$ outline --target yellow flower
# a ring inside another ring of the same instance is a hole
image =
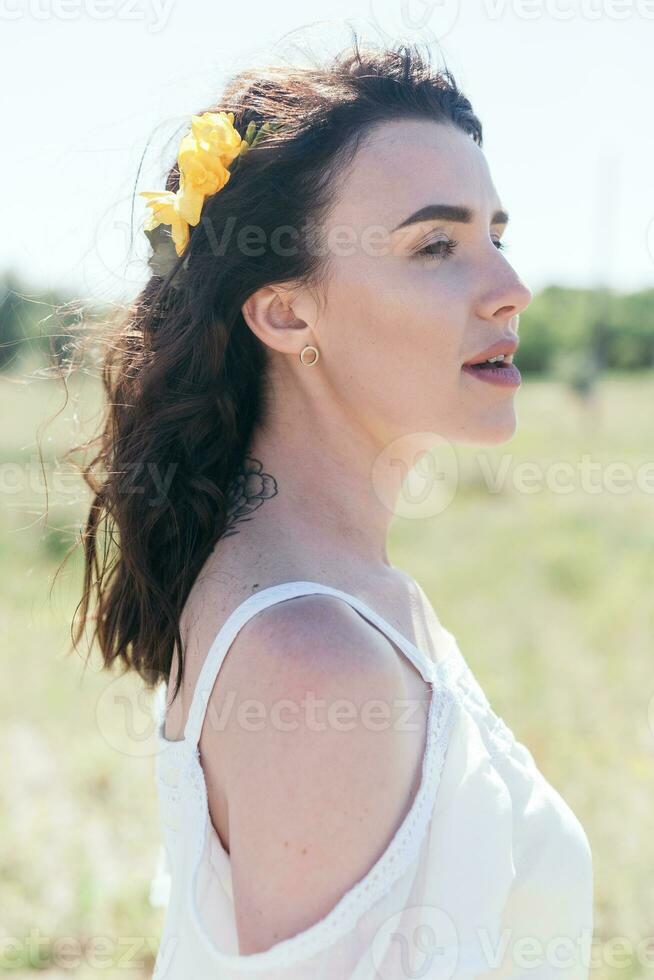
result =
[[[198,224],[205,197],[213,194],[220,190],[229,180],[230,174],[218,156],[214,156],[197,141],[194,136],[189,134],[182,141],[178,157],[178,163],[180,171],[180,192],[183,198],[182,212],[189,223],[194,226]]]
[[[206,197],[214,194],[223,188],[231,176],[227,168],[248,144],[233,127],[234,112],[207,113],[192,116],[191,132],[182,139],[178,156],[178,163],[180,174],[179,188],[177,192],[141,192],[152,212],[146,224],[146,230],[152,230],[160,224],[170,224],[172,236],[178,256],[182,255],[189,241],[189,225],[196,226],[199,222],[202,208]]]
[[[246,142],[233,127],[234,112],[228,112],[212,113],[208,112],[201,115],[192,116],[192,133],[200,146],[208,151],[212,157],[218,157],[226,168],[242,150]]]
[[[141,192],[141,196],[146,198],[146,204],[152,209],[152,213],[146,221],[145,229],[149,231],[153,230],[160,224],[171,224],[171,234],[177,254],[181,256],[189,240],[189,226],[187,221],[180,213],[180,197],[175,193],[167,191],[159,192]]]

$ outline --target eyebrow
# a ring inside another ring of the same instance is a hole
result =
[[[440,219],[463,223],[472,223],[474,216],[474,212],[466,206],[443,204],[430,204],[417,211],[395,227],[393,232],[412,224],[431,220]],[[492,215],[491,224],[508,224],[509,216],[505,210],[498,210]]]

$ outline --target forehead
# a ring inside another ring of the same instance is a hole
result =
[[[379,124],[365,137],[339,186],[338,197],[331,215],[331,223],[350,223],[356,226],[372,221],[391,229],[415,210],[429,203],[448,203],[468,206],[474,210],[495,210],[500,204],[484,153],[469,135],[455,126],[423,120],[399,120]]]

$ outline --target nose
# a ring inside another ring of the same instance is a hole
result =
[[[502,258],[504,265],[504,274],[500,273],[499,279],[496,269],[492,284],[487,290],[480,304],[480,313],[483,318],[503,324],[514,318],[516,334],[519,314],[524,311],[531,302],[533,295],[532,291],[509,264]]]

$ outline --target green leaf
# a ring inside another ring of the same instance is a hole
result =
[[[248,125],[244,137],[248,144],[251,144],[253,138],[256,130],[256,124],[253,120]]]

